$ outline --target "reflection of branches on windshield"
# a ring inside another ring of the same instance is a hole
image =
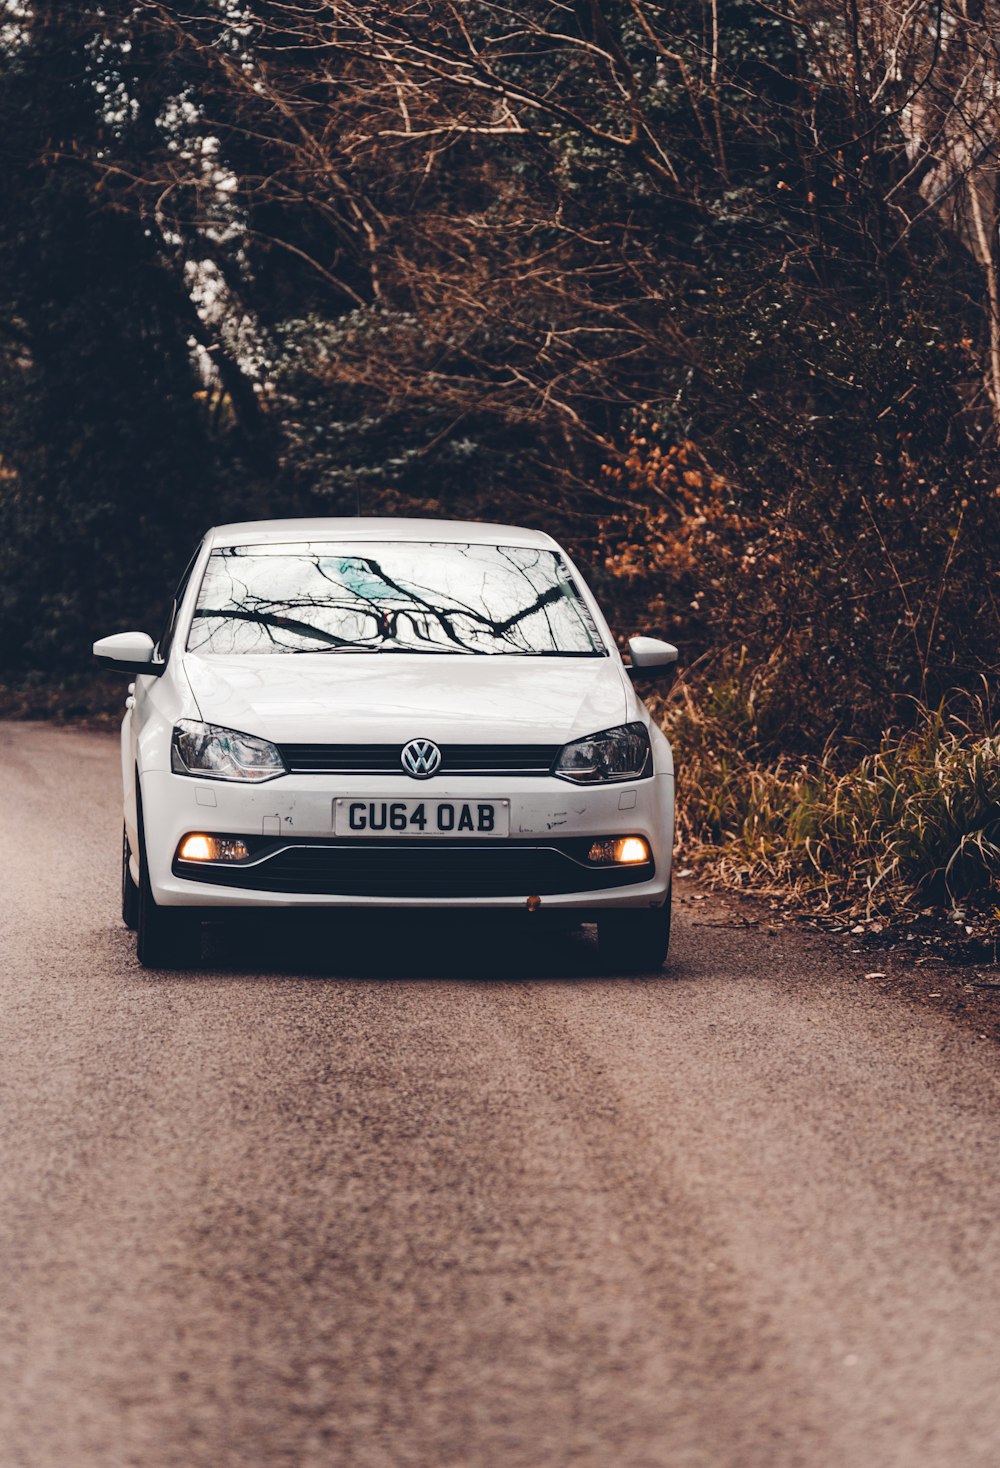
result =
[[[557,584],[536,595],[534,601],[503,619],[492,618],[461,602],[450,606],[434,605],[397,581],[384,571],[379,562],[372,558],[359,558],[365,566],[388,586],[422,606],[439,625],[450,640],[463,647],[469,646],[459,635],[452,623],[452,617],[466,617],[478,627],[489,630],[496,639],[501,639],[515,627],[548,605],[563,598],[565,594],[563,588]],[[526,580],[525,568],[517,567],[516,572]],[[464,553],[469,547],[455,547]]]
[[[557,646],[557,637],[556,630],[547,608],[555,601],[563,602],[566,598],[566,588],[558,584],[550,587],[550,593],[540,599],[536,611],[544,613],[544,620],[551,644]],[[523,563],[522,559],[515,560],[512,549],[498,547],[499,557],[510,565],[515,574],[519,574],[531,584],[528,574],[529,569],[535,569],[539,566],[540,558],[536,552],[531,567]]]
[[[348,586],[328,575],[317,555],[310,561],[322,578],[368,608],[378,627],[378,638],[383,641],[397,638],[399,617],[407,612],[407,607],[387,608],[373,597],[365,595],[355,587]],[[441,622],[444,631],[456,645],[468,650],[446,622],[442,621],[440,609],[419,595],[413,587],[404,587],[393,581],[374,560],[364,557],[344,557],[366,568],[370,575],[380,581],[382,585],[398,591],[402,597],[423,607],[431,619]],[[434,641],[426,621],[422,625],[412,614],[409,620],[415,638],[433,647]]]
[[[323,630],[310,623],[288,616],[284,610],[267,610],[275,607],[275,603],[252,595],[247,582],[234,577],[225,557],[221,557],[229,585],[228,593],[223,596],[224,605],[217,607],[198,607],[194,614],[194,621],[207,621],[211,619],[252,624],[275,649],[287,649],[288,644],[281,642],[275,634],[280,631],[321,641],[326,645],[346,645],[349,640]],[[211,644],[214,635],[210,629],[204,640]]]
[[[445,608],[434,604],[420,595],[415,588],[401,584],[389,575],[375,559],[366,557],[356,558],[375,576],[387,586],[408,598],[427,613],[430,620],[438,622],[447,638],[459,647],[468,648],[468,644],[460,637],[450,621],[452,615],[464,615],[475,621],[478,617],[472,608],[459,604],[453,607]],[[468,547],[454,547],[464,553]],[[432,640],[428,632],[426,640]]]
[[[557,580],[546,606],[561,599],[572,611],[582,625],[588,640],[593,647],[599,645],[600,639],[597,629],[586,614],[585,605],[570,580],[561,556],[554,553],[549,553],[555,566]],[[506,560],[524,575],[529,568],[513,561],[510,548],[497,547],[501,559]],[[558,629],[546,610],[545,621],[553,647],[558,644]],[[536,551],[533,562],[534,568],[540,564],[540,555]]]
[[[552,553],[504,546],[436,545],[424,559],[414,545],[408,558],[435,568],[441,587],[423,586],[404,575],[400,580],[384,567],[381,555],[351,555],[345,548],[320,544],[260,553],[254,575],[246,577],[247,548],[225,548],[217,553],[201,594],[214,605],[198,607],[195,619],[217,623],[197,645],[232,651],[309,651],[294,645],[300,641],[323,644],[317,651],[351,647],[391,650],[451,650],[474,654],[508,649],[514,652],[599,652],[600,642],[581,615],[575,589]],[[457,579],[473,588],[472,604],[448,588]],[[249,646],[233,624],[256,629],[258,642]],[[243,560],[243,575],[231,574],[234,555]],[[483,573],[470,581],[462,568]],[[526,631],[536,617],[539,635]],[[552,615],[558,605],[563,618]],[[256,578],[259,590],[249,589]]]
[[[270,639],[278,645],[271,628],[313,638],[329,645],[342,646],[355,645],[352,639],[344,638],[307,623],[280,614],[233,607],[216,608],[198,608],[194,614],[195,619],[207,620],[215,618],[228,621],[235,621],[253,624],[265,631]],[[211,631],[206,640],[211,641]]]
[[[338,580],[328,574],[322,563],[321,556],[318,554],[310,558],[310,563],[321,578],[339,591],[347,591],[354,600],[362,603],[370,609],[370,614],[377,620],[381,620],[383,609],[373,598],[365,595],[356,588],[346,586],[342,580]],[[335,601],[331,605],[338,605]]]

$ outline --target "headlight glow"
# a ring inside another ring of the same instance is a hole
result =
[[[249,857],[249,850],[242,838],[192,833],[182,840],[177,853],[179,859],[189,861],[240,861]]]
[[[175,773],[222,780],[257,782],[269,780],[286,773],[285,765],[276,746],[265,740],[236,731],[191,720],[182,720],[174,727],[171,750],[171,768]]]
[[[636,836],[614,838],[601,838],[592,843],[588,852],[588,860],[594,865],[631,865],[648,862],[652,859],[649,845],[645,838]]]
[[[652,772],[651,748],[647,729],[643,723],[637,721],[609,729],[564,745],[553,767],[554,774],[567,780],[583,784],[607,783],[644,777]]]

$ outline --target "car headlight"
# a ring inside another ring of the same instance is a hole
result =
[[[581,784],[613,782],[643,777],[651,773],[652,760],[649,736],[645,725],[637,721],[609,729],[564,745],[553,767],[553,773],[562,778]]]
[[[268,741],[240,732],[191,720],[182,720],[174,727],[171,750],[171,768],[176,773],[225,780],[256,782],[265,781],[287,772],[278,748]]]

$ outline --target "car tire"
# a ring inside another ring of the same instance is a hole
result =
[[[597,923],[598,945],[602,968],[607,972],[619,973],[658,972],[668,953],[671,922],[671,891],[668,887],[665,903],[661,907],[650,909],[619,909],[600,916]]]
[[[121,907],[122,921],[130,931],[136,931],[138,923],[139,899],[139,888],[132,878],[130,868],[131,850],[127,835],[123,824],[122,849]]]
[[[200,956],[201,923],[196,912],[184,909],[159,906],[155,901],[148,876],[141,799],[138,804],[138,817],[140,848],[137,918],[137,957],[142,967],[157,969],[185,968],[194,965]]]

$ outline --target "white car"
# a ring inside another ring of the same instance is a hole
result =
[[[595,921],[606,965],[615,970],[658,969],[669,940],[674,784],[671,748],[632,687],[632,678],[672,674],[677,648],[650,638],[632,638],[627,669],[594,597],[564,551],[545,533],[508,526],[418,519],[321,518],[229,524],[207,533],[181,579],[161,639],[130,631],[94,643],[99,663],[134,675],[120,737],[124,800],[122,910],[145,966],[166,967],[196,960],[202,916],[218,908],[492,909],[552,912],[570,923]]]

